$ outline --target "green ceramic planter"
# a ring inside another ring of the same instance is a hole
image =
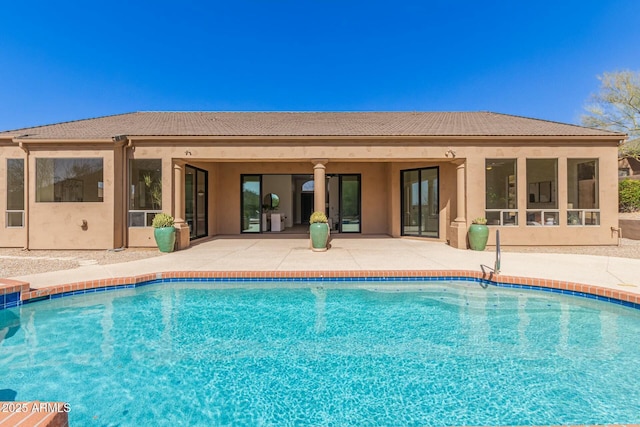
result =
[[[315,251],[326,251],[329,233],[329,228],[327,223],[314,223],[310,225],[310,233],[312,245],[312,249]]]
[[[469,229],[468,234],[469,244],[471,249],[474,250],[481,251],[485,250],[488,239],[489,234],[489,230],[488,226],[479,224],[472,224]]]
[[[176,238],[176,232],[174,227],[164,227],[160,228],[154,228],[154,236],[158,247],[161,252],[173,252]]]

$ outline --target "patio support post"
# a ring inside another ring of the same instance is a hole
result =
[[[457,205],[455,222],[461,222],[466,224],[466,197],[465,174],[465,162],[458,164],[456,169],[457,181],[457,188],[456,195]]]
[[[466,210],[466,164],[465,160],[455,161],[456,167],[456,217],[449,227],[449,242],[450,246],[460,249],[467,249],[467,233]]]
[[[313,159],[312,162],[314,165],[314,211],[326,212],[326,187],[325,172],[326,168],[325,166],[329,159]]]
[[[190,243],[190,233],[188,224],[186,224],[185,220],[184,173],[184,162],[175,160],[173,165],[174,179],[173,198],[174,196],[174,226],[176,229],[176,235],[177,249],[180,250],[189,247]]]

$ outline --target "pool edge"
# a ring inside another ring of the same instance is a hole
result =
[[[105,291],[131,288],[174,279],[183,279],[175,281],[192,281],[199,278],[203,282],[212,279],[224,281],[233,281],[275,279],[288,279],[306,281],[349,279],[360,281],[364,279],[441,280],[470,280],[485,284],[502,287],[541,290],[579,296],[590,296],[600,300],[640,309],[640,294],[598,286],[565,281],[502,275],[486,274],[474,271],[464,270],[359,270],[357,271],[182,271],[173,271],[78,282],[31,290],[29,283],[10,279],[0,279],[0,310],[43,300],[61,298],[67,296]],[[61,418],[59,413],[56,418],[47,420],[52,423],[40,424],[52,427],[67,426],[68,420],[66,412]],[[640,427],[640,424],[606,424],[607,427]],[[12,295],[10,304],[6,304],[6,295]],[[19,295],[18,301],[13,301],[15,294]],[[575,425],[570,427],[588,427]]]
[[[503,287],[540,290],[595,299],[640,309],[640,294],[606,287],[558,280],[502,275],[466,270],[336,270],[324,271],[172,271],[84,281],[36,289],[31,289],[29,283],[10,279],[0,279],[0,310],[38,301],[82,294],[138,287],[153,282],[175,279],[194,280],[263,280],[286,279],[298,281],[335,280],[397,279],[410,280],[428,279],[441,280],[471,279],[494,286]]]

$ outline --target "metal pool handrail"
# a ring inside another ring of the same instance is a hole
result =
[[[501,254],[500,237],[499,230],[496,230],[496,258],[494,266],[494,271],[495,275],[500,273],[501,261]]]
[[[500,237],[499,230],[496,230],[496,257],[493,269],[492,268],[481,263],[481,269],[484,275],[486,273],[485,269],[490,270],[490,279],[495,274],[499,274],[501,266],[501,254]],[[487,286],[482,286],[485,287]]]

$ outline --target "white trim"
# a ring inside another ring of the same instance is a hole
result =
[[[25,224],[25,211],[23,210],[7,210],[5,213],[5,227],[8,228],[24,228]],[[10,213],[21,213],[21,225],[19,226],[11,226],[7,224],[9,224],[9,220],[8,218]]]

